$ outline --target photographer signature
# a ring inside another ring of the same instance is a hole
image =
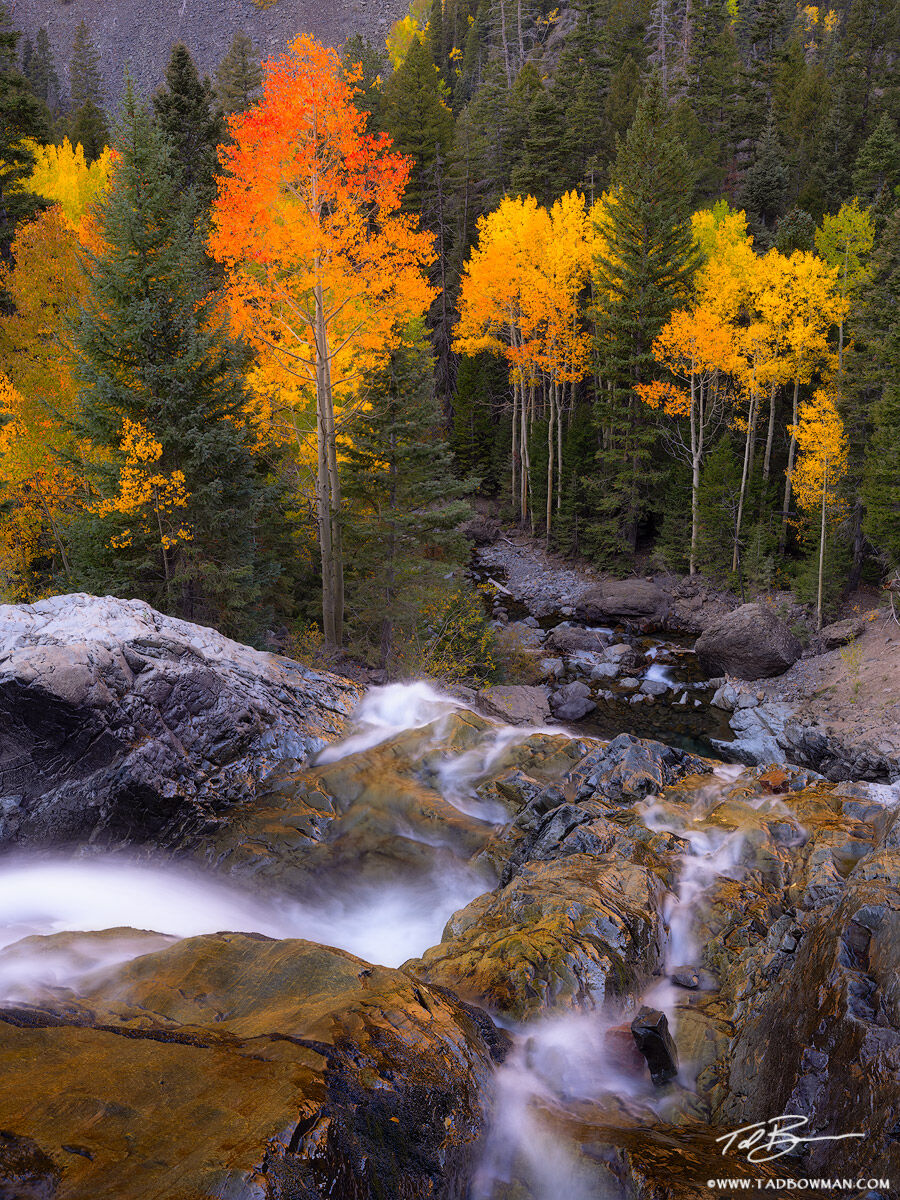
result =
[[[801,1144],[865,1137],[864,1133],[848,1133],[839,1135],[797,1136],[794,1131],[800,1130],[808,1124],[808,1118],[798,1114],[788,1114],[747,1125],[717,1138],[717,1143],[724,1143],[722,1152],[723,1156],[733,1149],[746,1152],[748,1162],[759,1163],[769,1162],[793,1151]]]

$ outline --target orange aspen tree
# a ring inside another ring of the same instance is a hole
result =
[[[695,574],[699,526],[700,474],[710,436],[721,421],[727,392],[727,378],[737,365],[732,328],[713,313],[701,306],[694,309],[675,311],[653,344],[653,356],[677,382],[663,381],[637,385],[636,390],[644,402],[653,407],[661,407],[667,415],[677,419],[669,438],[674,450],[690,463],[692,472],[692,519],[689,572]]]
[[[801,405],[798,424],[790,428],[791,435],[796,439],[798,454],[792,473],[792,482],[798,506],[809,512],[819,510],[820,528],[817,598],[817,629],[821,630],[823,621],[823,581],[828,517],[840,512],[839,484],[847,470],[847,439],[837,407],[838,398],[833,389],[823,388],[816,391],[812,400]]]
[[[396,327],[425,312],[434,296],[424,272],[433,259],[432,238],[399,210],[410,169],[409,160],[390,152],[390,138],[365,134],[366,117],[354,107],[354,79],[346,76],[336,53],[308,37],[300,37],[287,54],[267,65],[262,100],[250,110],[228,120],[233,143],[222,150],[223,174],[212,212],[211,253],[225,268],[229,300],[235,325],[259,350],[270,371],[288,388],[315,397],[316,463],[315,490],[323,595],[323,631],[328,645],[340,645],[343,635],[343,560],[340,517],[342,498],[337,446],[338,406],[351,400],[363,373],[385,360]],[[294,421],[299,453],[303,454],[306,432]]]

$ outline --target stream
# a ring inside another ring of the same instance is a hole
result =
[[[450,915],[497,885],[497,877],[478,857],[462,853],[449,828],[435,825],[426,838],[399,817],[394,826],[395,841],[425,843],[431,868],[393,874],[389,881],[367,880],[363,870],[356,885],[319,878],[317,894],[331,899],[312,903],[258,892],[190,865],[106,855],[60,859],[38,857],[7,859],[0,887],[0,1000],[18,1003],[85,992],[130,961],[180,939],[227,930],[251,932],[278,939],[300,937],[346,950],[369,962],[395,967],[435,946]],[[469,1200],[501,1200],[515,1181],[529,1200],[592,1200],[619,1192],[599,1190],[596,1176],[557,1133],[559,1119],[575,1119],[587,1104],[639,1129],[664,1118],[692,1088],[693,1064],[681,1061],[677,1082],[661,1093],[645,1071],[622,1061],[621,1036],[611,1038],[644,1002],[665,1013],[677,1043],[679,990],[663,977],[633,1004],[593,1004],[590,998],[575,1011],[556,1013],[522,1024],[506,1022],[515,1044],[494,1078],[493,1117],[471,1185]],[[320,752],[315,766],[334,770],[416,730],[426,739],[417,748],[442,799],[487,841],[509,823],[509,809],[481,788],[537,730],[510,726],[492,727],[472,746],[455,753],[445,748],[449,720],[466,706],[421,682],[373,688],[360,703],[347,736]],[[700,961],[692,917],[711,883],[739,872],[740,836],[694,828],[740,775],[740,768],[723,765],[680,820],[644,801],[644,821],[649,829],[670,831],[684,846],[676,886],[667,894],[665,970]],[[676,744],[699,745],[700,704],[671,730],[673,703],[656,703],[652,713],[618,698],[599,716],[579,724],[579,733],[593,738],[618,718],[630,715],[629,731],[664,733]],[[701,687],[684,648],[659,639],[641,638],[634,643],[641,654],[640,677],[666,686],[666,697],[694,696]],[[42,937],[66,931],[80,934],[50,955],[40,951]],[[563,732],[555,725],[544,734]]]

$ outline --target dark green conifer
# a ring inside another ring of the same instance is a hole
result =
[[[619,148],[613,173],[611,201],[598,229],[605,247],[595,265],[596,292],[604,298],[595,315],[596,347],[601,384],[596,407],[599,440],[598,471],[587,483],[594,508],[593,551],[599,560],[624,566],[623,555],[633,554],[654,485],[652,454],[656,428],[633,386],[656,377],[651,345],[676,305],[687,297],[697,262],[689,221],[693,176],[684,148],[672,131],[658,78],[654,75],[644,90],[633,124]]]
[[[177,43],[173,48],[166,72],[166,87],[155,94],[153,105],[158,126],[169,146],[171,161],[179,188],[193,195],[199,213],[207,212],[215,190],[215,178],[218,167],[218,147],[224,137],[224,124],[215,107],[213,91],[208,79],[201,81],[190,53],[182,43]]]
[[[405,206],[420,213],[433,185],[433,172],[438,157],[446,160],[453,142],[453,118],[447,104],[447,90],[434,63],[424,38],[414,38],[404,60],[385,85],[381,118],[383,126],[393,139],[395,150],[412,157],[414,165],[404,199]]]
[[[23,183],[32,172],[35,160],[31,144],[49,140],[49,124],[46,106],[35,96],[27,80],[17,69],[17,48],[20,34],[13,28],[6,8],[0,5],[0,255],[7,257],[17,223],[34,215],[42,206],[42,201],[22,189]]]
[[[396,641],[411,636],[423,622],[425,604],[438,590],[447,589],[446,577],[463,562],[466,550],[458,528],[469,510],[463,496],[472,489],[473,481],[462,483],[453,476],[451,453],[442,435],[440,418],[431,383],[432,360],[424,327],[420,321],[399,332],[388,362],[367,377],[364,394],[369,406],[354,422],[351,437],[343,449],[346,456],[345,493],[349,505],[345,535],[350,568],[347,584],[349,622],[357,636],[375,651],[382,667],[389,668]]]
[[[88,102],[101,108],[103,100],[103,82],[100,67],[100,56],[91,38],[86,22],[82,19],[77,26],[73,41],[69,70],[69,89],[72,105],[76,108]]]
[[[253,450],[243,416],[247,399],[243,370],[247,356],[219,324],[217,297],[208,291],[206,262],[193,217],[193,204],[185,201],[172,166],[170,147],[128,86],[116,145],[120,158],[107,196],[99,211],[99,228],[106,252],[85,265],[91,286],[77,339],[80,358],[80,432],[98,449],[97,487],[101,495],[115,495],[118,486],[124,420],[140,423],[163,447],[157,470],[163,477],[182,471],[189,502],[177,515],[192,537],[164,551],[152,522],[138,522],[126,513],[84,517],[78,542],[78,571],[90,589],[144,598],[159,608],[247,635],[258,620],[273,571],[258,559],[256,526],[272,519],[263,464]]]
[[[254,51],[251,38],[240,30],[234,36],[228,51],[215,71],[215,93],[220,111],[225,117],[246,111],[257,98],[262,81],[262,70],[259,58]]]
[[[900,208],[896,207],[885,225],[873,262],[873,278],[864,301],[864,332],[868,334],[869,377],[876,386],[876,396],[871,412],[872,434],[867,453],[861,494],[865,505],[864,532],[892,570],[900,569]]]

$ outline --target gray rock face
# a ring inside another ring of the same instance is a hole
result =
[[[341,731],[345,717],[357,699],[357,689],[347,681],[238,644],[212,630],[164,616],[142,602],[78,595],[55,597],[30,606],[0,606],[0,842],[62,844],[89,838],[109,844],[155,837],[166,830],[194,827],[251,792],[275,764],[289,760],[303,762]]]
[[[802,656],[802,645],[782,620],[767,606],[759,604],[746,604],[723,617],[708,627],[697,641],[695,649],[704,670],[711,675],[727,674],[742,679],[758,679],[782,674]]]
[[[670,605],[669,597],[652,581],[637,578],[608,582],[591,589],[581,596],[576,607],[576,616],[585,621],[626,620],[646,625],[662,625],[665,621]]]
[[[83,19],[98,50],[106,98],[112,102],[122,93],[124,67],[128,66],[138,91],[146,94],[155,90],[162,82],[173,42],[184,41],[196,60],[200,74],[212,73],[227,51],[235,33],[241,31],[251,37],[257,54],[263,59],[281,54],[300,33],[312,34],[328,45],[340,46],[350,33],[361,32],[377,43],[382,42],[392,22],[406,13],[406,0],[381,0],[358,4],[343,0],[323,6],[307,0],[278,0],[274,4],[260,5],[244,0],[226,5],[213,5],[202,0],[160,0],[152,5],[145,0],[121,0],[113,10],[96,0],[74,0],[61,4],[54,0],[11,0],[12,23],[34,41],[38,28],[47,27],[64,95],[69,93],[68,67],[75,29]]]

